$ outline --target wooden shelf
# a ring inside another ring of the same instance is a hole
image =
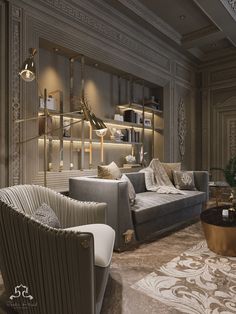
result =
[[[135,142],[119,141],[115,141],[104,139],[104,143],[107,144],[112,144],[119,145],[123,144],[136,145],[142,145],[142,143],[140,142]],[[79,138],[75,137],[63,137],[62,140],[66,142],[66,141],[69,142],[73,141],[74,142],[81,142],[83,141]],[[60,140],[59,136],[52,136],[48,135],[47,138],[47,140],[60,141]],[[94,139],[92,139],[92,143],[100,143],[100,139],[98,138]],[[90,143],[90,139],[85,137],[84,142],[86,144]],[[43,136],[41,136],[37,139],[43,140],[44,139]]]
[[[132,109],[137,111],[141,111],[142,113],[143,109],[143,106],[139,104],[133,103],[129,104],[126,104],[118,105],[118,108],[123,109]],[[161,110],[159,110],[147,107],[148,106],[144,106],[144,111],[146,112],[153,113],[158,115],[162,115],[163,113],[163,111]]]
[[[68,112],[67,114],[67,112],[63,113],[59,113],[58,111],[54,110],[50,110],[48,109],[49,116],[55,117],[59,117],[62,116],[68,118],[78,119],[82,120],[84,117],[84,115],[80,113],[74,113],[76,112],[72,113]],[[44,109],[43,108],[39,108],[38,113],[44,113]]]
[[[115,125],[130,128],[134,128],[141,129],[143,128],[142,124],[135,123],[123,121],[114,120],[106,118],[102,118],[103,121],[107,124]],[[163,129],[159,128],[154,128],[155,133],[156,132],[160,132],[159,133],[163,132]],[[144,126],[144,129],[147,130],[152,130],[153,128],[150,126]]]
[[[114,125],[123,126],[129,128],[140,128],[140,129],[142,128],[142,124],[135,123],[124,121],[115,120],[106,118],[102,118],[102,119],[106,124],[110,124]]]

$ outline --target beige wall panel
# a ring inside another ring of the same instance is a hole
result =
[[[42,48],[42,39],[53,43],[77,54],[82,54],[101,63],[141,78],[154,84],[163,87],[164,111],[165,126],[164,131],[164,145],[162,136],[156,134],[157,148],[157,156],[166,161],[177,161],[178,155],[176,136],[177,125],[176,106],[179,98],[184,95],[188,108],[188,116],[191,116],[191,128],[195,128],[193,119],[194,97],[190,90],[195,88],[195,64],[168,45],[144,30],[140,30],[139,25],[129,25],[125,17],[120,15],[116,12],[106,14],[102,7],[108,5],[102,2],[89,2],[79,1],[65,5],[65,1],[50,1],[42,0],[28,4],[28,1],[17,2],[20,6],[22,13],[18,19],[14,20],[19,32],[19,42],[13,42],[14,34],[12,29],[10,38],[15,47],[15,51],[21,49],[24,54],[18,53],[18,60],[15,60],[12,77],[17,77],[20,64],[27,55],[28,48],[33,47],[40,49],[39,53],[36,57],[38,68],[40,89],[59,89],[63,91],[63,97],[64,109],[70,109],[69,96],[69,82],[68,78],[69,64],[68,60],[62,56],[52,56],[49,52]],[[17,147],[12,145],[11,155],[18,156],[10,168],[10,177],[13,184],[20,182],[35,183],[43,183],[42,145],[37,140],[27,141],[32,137],[38,136],[38,121],[26,122],[16,133],[18,140],[27,142]],[[111,118],[115,112],[118,99],[118,84],[116,76],[87,65],[86,70],[87,81],[86,88],[92,108],[96,114]],[[20,112],[15,113],[17,117],[37,117],[38,100],[36,83],[26,84],[21,82],[19,99],[20,99]],[[128,154],[130,148],[117,145],[109,151],[105,144],[104,151],[105,163],[115,159],[120,165],[122,157]],[[194,167],[194,131],[191,131],[191,139],[188,143],[188,158],[185,162],[188,167]],[[53,187],[58,184],[58,178],[62,178],[63,173],[49,172],[49,186]],[[79,96],[80,82],[80,64],[76,62],[75,94]],[[127,102],[129,92],[126,83],[122,81],[122,93],[121,102]],[[136,83],[134,87],[134,97],[138,102],[142,97],[140,85]],[[55,143],[54,162],[54,170],[58,170],[58,143]],[[94,155],[94,164],[99,160],[99,144],[95,144]],[[79,162],[79,154],[75,152],[73,158],[75,164]],[[60,80],[54,75],[55,68],[60,74]],[[145,97],[151,96],[149,91],[145,88]],[[69,159],[65,156],[65,168],[69,163]],[[145,147],[150,156],[150,147]],[[79,176],[88,173],[84,172],[78,172]],[[89,163],[86,157],[85,166]],[[20,90],[17,85],[16,91]],[[64,144],[66,150],[68,145]],[[69,171],[65,176],[70,175]]]

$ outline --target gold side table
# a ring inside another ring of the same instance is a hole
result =
[[[236,256],[236,211],[228,211],[228,217],[222,215],[223,210],[228,210],[229,206],[222,206],[220,207],[216,207],[208,209],[202,212],[200,217],[201,219],[203,229],[208,247],[212,251],[220,255],[227,256]]]

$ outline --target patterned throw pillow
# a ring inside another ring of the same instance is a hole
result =
[[[124,173],[120,179],[122,181],[124,181],[128,183],[128,190],[129,200],[131,205],[134,205],[136,196],[136,193],[134,188],[133,185],[128,177],[127,177]]]
[[[59,221],[58,218],[55,213],[51,208],[50,206],[45,203],[41,203],[43,204],[38,208],[36,210],[32,216],[32,218],[50,227],[59,229],[61,226]]]
[[[99,165],[98,168],[98,178],[109,179],[114,179],[116,180],[121,178],[122,174],[119,168],[116,164],[115,162],[111,162],[110,164],[105,166]]]
[[[194,175],[193,171],[173,171],[173,175],[175,187],[178,189],[183,190],[196,190],[195,184],[194,181]]]
[[[174,171],[181,171],[181,164],[180,162],[176,163],[163,163],[162,161],[162,166],[163,166],[166,172],[172,183],[174,183],[173,172]]]

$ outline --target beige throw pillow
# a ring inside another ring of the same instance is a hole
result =
[[[182,190],[196,190],[194,179],[194,175],[193,171],[173,171],[174,183],[176,188]]]
[[[163,166],[166,172],[172,183],[174,183],[173,172],[174,171],[181,171],[181,164],[180,162],[176,163],[163,163],[162,161],[162,166]]]
[[[116,180],[121,178],[122,174],[119,168],[116,164],[115,162],[111,162],[110,164],[105,166],[99,165],[98,168],[98,178],[109,179],[114,179]]]
[[[124,181],[128,183],[128,190],[129,200],[131,205],[134,205],[136,196],[136,193],[133,185],[128,177],[127,177],[124,173],[120,179],[122,181]]]

